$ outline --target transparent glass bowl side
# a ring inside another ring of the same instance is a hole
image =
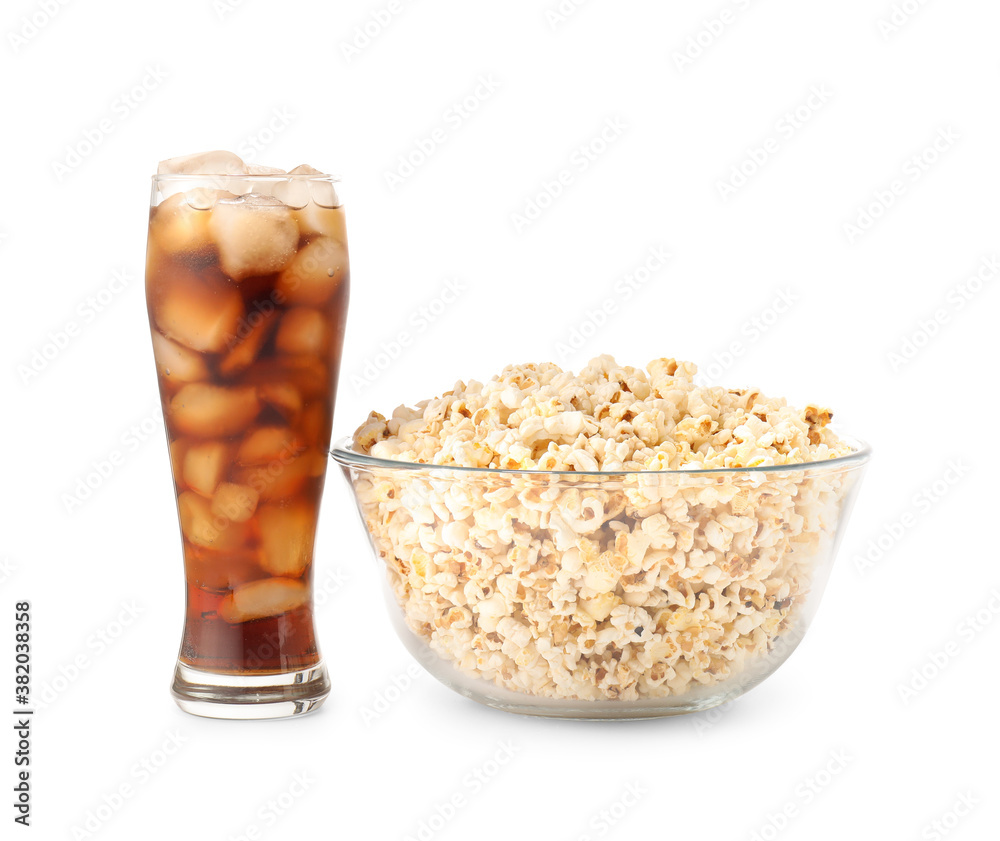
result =
[[[388,609],[401,640],[429,672],[451,688],[482,703],[517,712],[581,718],[646,717],[705,709],[746,692],[775,670],[794,650],[815,614],[869,453],[862,443],[851,456],[825,462],[768,469],[613,474],[500,471],[391,463],[357,454],[341,441],[332,453],[350,483],[373,549],[384,565]]]

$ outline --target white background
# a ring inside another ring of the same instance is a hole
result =
[[[995,700],[1000,615],[995,528],[998,280],[982,261],[998,254],[998,6],[985,0],[906,2],[889,30],[890,0],[807,3],[784,0],[610,3],[538,3],[400,2],[388,25],[350,57],[343,48],[386,2],[69,2],[10,0],[0,16],[4,122],[0,254],[4,283],[4,477],[2,686],[13,694],[13,602],[32,600],[34,629],[33,827],[23,831],[5,805],[3,837],[92,838],[108,839],[195,838],[411,838],[456,793],[464,804],[433,838],[693,837],[719,839],[988,838],[998,823]],[[421,674],[381,714],[365,716],[413,663],[388,626],[374,562],[339,472],[328,477],[317,560],[321,639],[335,688],[320,714],[291,722],[229,723],[184,716],[167,694],[184,611],[180,549],[142,294],[149,175],[160,158],[213,148],[244,149],[259,162],[291,167],[304,161],[346,177],[353,291],[335,432],[348,435],[369,412],[440,393],[460,378],[487,378],[509,362],[555,360],[575,367],[602,351],[635,365],[665,354],[713,366],[716,381],[831,405],[842,427],[873,442],[876,453],[818,617],[799,650],[775,676],[726,710],[651,722],[594,724],[520,718],[476,706]],[[628,298],[615,287],[659,246],[670,251],[670,262]],[[386,176],[434,132],[445,141],[392,190]],[[515,754],[478,792],[466,780],[508,741]],[[10,725],[3,722],[2,791],[14,785]],[[610,824],[603,818],[632,783],[646,792]],[[433,303],[450,278],[465,290],[442,310]],[[543,193],[564,168],[572,181],[551,202]],[[752,170],[764,147],[767,159],[733,191],[733,166]],[[869,204],[877,217],[863,232],[846,230]],[[453,107],[475,93],[484,76],[475,110],[464,120]],[[609,120],[624,126],[604,150],[596,140]],[[598,330],[590,313],[610,300],[615,312]],[[547,206],[527,227],[516,222],[534,200]],[[403,330],[412,341],[394,360],[386,349]],[[961,794],[979,802],[962,818],[950,812]],[[89,475],[97,487],[85,501],[72,496]],[[301,796],[289,795],[295,773],[308,779]],[[575,330],[591,335],[579,349],[566,349]],[[782,314],[770,309],[781,294],[794,301]],[[578,149],[595,144],[585,170]]]

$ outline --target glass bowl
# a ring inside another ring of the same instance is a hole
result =
[[[431,674],[456,691],[487,706],[524,714],[593,719],[658,717],[707,709],[743,694],[776,670],[794,650],[814,616],[871,451],[865,443],[848,438],[852,453],[831,460],[773,467],[616,473],[537,471],[454,467],[379,459],[354,451],[345,438],[331,452],[350,484],[373,549],[384,566],[388,609],[401,640]]]

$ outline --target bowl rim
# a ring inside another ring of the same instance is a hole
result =
[[[381,458],[358,452],[353,449],[351,436],[342,437],[332,444],[330,456],[343,467],[376,468],[399,470],[424,470],[439,472],[491,475],[579,477],[594,479],[606,479],[611,477],[640,476],[720,475],[787,473],[808,470],[828,470],[849,469],[862,466],[870,460],[873,448],[866,442],[852,436],[840,435],[841,440],[851,446],[852,451],[846,455],[823,460],[780,465],[764,465],[752,467],[651,470],[583,471],[479,467],[411,462]]]

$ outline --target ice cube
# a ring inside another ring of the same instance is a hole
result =
[[[222,278],[215,282],[206,276],[200,277],[182,270],[173,271],[168,277],[154,270],[149,279],[150,296],[155,324],[167,337],[196,351],[209,352],[221,352],[233,340],[244,311],[242,295]]]
[[[226,190],[238,194],[245,192],[247,168],[239,157],[227,151],[215,151],[180,157],[161,161],[158,167],[158,175],[167,176],[158,182],[158,190],[163,198],[210,185],[217,190]]]
[[[186,542],[184,552],[186,577],[189,582],[204,589],[219,591],[232,590],[241,585],[260,577],[261,572],[258,563],[258,550],[251,548],[240,548],[224,552],[216,551]]]
[[[299,500],[288,504],[263,504],[258,511],[257,519],[260,530],[261,551],[260,566],[271,574],[295,578],[301,576],[311,563],[317,517],[315,507]]]
[[[280,275],[276,288],[282,292],[292,304],[319,306],[327,302],[343,279],[348,268],[348,254],[342,243],[330,237],[319,236],[300,250]]]
[[[325,174],[311,166],[302,164],[289,171],[289,175],[298,175],[317,176],[307,180],[310,196],[313,202],[321,207],[330,208],[340,207],[341,203],[336,186],[331,176]]]
[[[233,153],[222,150],[200,153],[168,159],[160,162],[157,169],[157,174],[227,175],[247,174],[248,170],[243,160]]]
[[[310,179],[306,178],[297,178],[293,177],[276,186],[273,194],[294,209],[302,209],[311,203]],[[287,174],[294,176],[300,176],[323,175],[319,171],[306,165],[299,165]]]
[[[249,425],[259,412],[260,405],[255,388],[246,386],[229,388],[200,383],[184,385],[171,400],[168,409],[168,422],[170,427],[178,432],[204,438],[222,438],[241,432]]]
[[[329,399],[332,386],[330,368],[314,356],[287,356],[280,359],[286,363],[289,378],[297,385],[302,394],[308,397],[314,397],[325,401]]]
[[[217,441],[208,441],[192,445],[187,449],[183,462],[183,475],[185,484],[203,496],[210,497],[214,494],[232,460],[233,449],[230,445]]]
[[[276,347],[282,353],[292,355],[310,355],[319,357],[323,355],[328,347],[330,332],[326,317],[317,310],[304,307],[297,307],[288,310],[282,318],[275,340]]]
[[[219,484],[212,499],[211,508],[212,514],[239,523],[245,522],[253,516],[259,500],[259,494],[253,487],[232,483],[224,482]]]
[[[301,179],[290,179],[275,182],[270,191],[273,196],[291,208],[298,210],[306,207],[310,202],[310,194],[308,182]]]
[[[270,178],[251,179],[247,181],[248,191],[258,195],[272,196],[276,196],[275,187],[282,182],[274,178]],[[285,171],[279,168],[255,164],[249,164],[248,169],[250,175],[272,176],[287,175]]]
[[[191,253],[207,250],[213,243],[208,225],[210,217],[208,211],[220,196],[233,196],[229,193],[212,190],[193,190],[188,192],[174,194],[159,204],[153,211],[150,222],[150,237],[166,254]]]
[[[190,490],[181,493],[178,497],[178,504],[182,533],[189,542],[195,545],[220,551],[228,551],[245,548],[249,542],[250,532],[246,525],[213,514],[211,510],[211,501]]]
[[[259,491],[262,500],[280,500],[289,498],[299,493],[309,480],[322,475],[326,465],[326,456],[312,450],[304,450],[296,455],[289,455],[264,465],[243,467],[237,470],[236,479],[239,483],[248,485]]]
[[[221,190],[208,188],[196,188],[183,193],[186,204],[195,210],[202,211],[207,211],[212,209],[219,200],[226,198],[235,198],[234,194],[225,190]],[[206,228],[207,226],[207,216],[206,218]]]
[[[261,359],[248,374],[261,389],[279,384],[283,386],[290,385],[296,389],[302,399],[307,401],[311,396],[327,399],[331,385],[329,369],[314,356],[284,356],[279,358]]]
[[[240,333],[245,332],[241,341],[228,352],[219,364],[219,372],[225,376],[233,376],[242,372],[252,363],[277,323],[276,311],[265,314],[256,314],[259,320],[254,319],[254,312],[249,315],[246,321],[248,325],[252,319],[257,322],[246,330],[241,324],[241,329],[237,331],[236,338],[241,338]]]
[[[216,242],[223,271],[234,280],[238,281],[251,276],[268,274],[282,270],[294,256],[299,234],[297,226],[289,208],[274,197],[252,194],[221,200],[211,213],[210,230]]]
[[[336,186],[333,182],[324,180],[309,181],[310,193],[312,201],[319,206],[325,208],[336,208],[341,206],[342,202],[338,193]]]
[[[219,615],[224,621],[233,624],[279,615],[300,607],[309,600],[309,588],[304,582],[286,578],[270,578],[255,581],[239,586],[221,601],[218,611]]]
[[[303,401],[302,396],[292,384],[284,382],[268,382],[258,386],[258,394],[261,401],[268,406],[272,407],[288,420],[292,422],[296,421],[303,407]]]
[[[297,209],[293,213],[302,235],[307,236],[322,235],[329,236],[343,243],[347,243],[345,214],[343,208],[324,208],[310,202],[301,209]]]
[[[199,354],[177,343],[154,331],[152,336],[153,353],[160,379],[169,385],[176,387],[184,383],[204,380],[208,375],[207,365]]]
[[[290,428],[277,426],[268,426],[254,429],[242,442],[237,453],[237,462],[246,465],[259,465],[277,461],[293,456],[302,450],[302,443]]]

